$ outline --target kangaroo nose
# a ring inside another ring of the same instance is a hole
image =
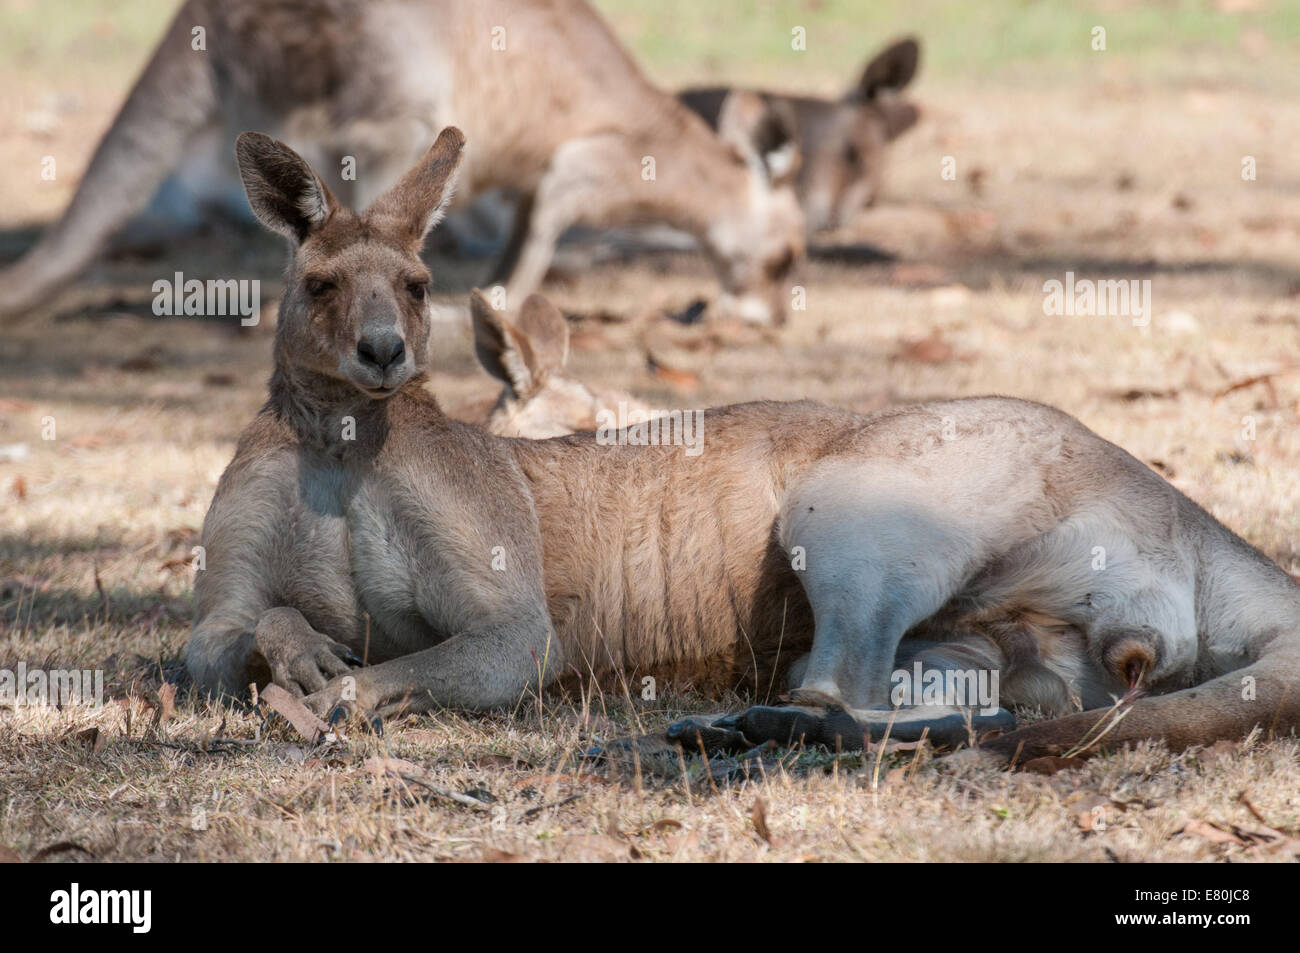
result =
[[[381,372],[399,361],[405,356],[403,337],[392,327],[365,332],[357,343],[357,357],[362,363],[378,368]]]

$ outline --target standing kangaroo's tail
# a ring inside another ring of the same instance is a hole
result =
[[[1268,735],[1300,729],[1300,587],[1287,574],[1241,540],[1222,529],[1225,545],[1214,545],[1204,554],[1198,599],[1205,608],[1199,613],[1204,629],[1228,644],[1242,644],[1251,663],[1194,687],[1163,695],[1142,698],[1125,710],[1094,709],[1026,727],[981,744],[981,749],[1018,762],[1045,755],[1086,754],[1148,739],[1162,741],[1175,750],[1219,740],[1243,738],[1258,726]]]
[[[190,139],[216,114],[217,94],[211,57],[216,53],[191,49],[191,29],[195,21],[191,2],[182,7],[101,143],[62,218],[18,261],[0,273],[0,315],[14,315],[31,309],[94,257],[110,235],[143,209],[181,156]]]

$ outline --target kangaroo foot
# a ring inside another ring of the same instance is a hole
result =
[[[974,710],[920,706],[888,710],[855,710],[851,713],[835,706],[754,706],[745,711],[703,724],[691,719],[671,725],[666,735],[688,750],[697,750],[702,743],[706,750],[734,750],[753,747],[768,741],[783,745],[798,743],[823,745],[844,750],[862,749],[866,738],[876,743],[886,738],[904,742],[915,742],[924,737],[940,748],[972,743],[972,739],[993,731],[1008,731],[1015,727],[1014,715],[1000,708],[986,715]]]
[[[331,678],[347,674],[352,666],[363,662],[346,646],[313,629],[297,609],[282,607],[270,610],[262,615],[255,630],[255,640],[258,652],[266,661],[273,682],[300,698],[323,689]]]

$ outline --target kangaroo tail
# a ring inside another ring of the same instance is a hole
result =
[[[143,209],[176,163],[192,138],[217,112],[217,89],[211,58],[216,52],[191,50],[192,4],[185,4],[170,27],[98,148],[66,212],[21,259],[0,273],[0,316],[21,314],[33,308],[90,261],[100,250],[110,235]]]
[[[1117,719],[1117,712],[1095,709],[1036,724],[985,742],[980,749],[1018,763],[1044,755],[1089,754],[1148,739],[1162,741],[1174,751],[1219,740],[1242,738],[1257,726],[1269,734],[1300,728],[1300,652],[1293,646],[1265,653],[1256,663],[1198,686],[1165,695],[1142,698]]]

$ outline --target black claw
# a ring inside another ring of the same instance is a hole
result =
[[[742,750],[751,746],[740,731],[730,726],[721,726],[722,719],[710,723],[688,718],[669,726],[665,733],[667,740],[678,744],[688,753],[699,753],[702,748],[706,755],[725,750],[729,751]]]
[[[336,705],[331,710],[326,719],[327,724],[331,728],[339,724],[345,723],[348,720],[349,714],[346,708],[342,705]]]
[[[363,659],[350,650],[347,650],[343,656],[343,660],[350,665],[354,667],[362,667],[366,664]]]
[[[373,715],[366,719],[368,725],[374,734],[382,737],[384,733],[383,720],[379,715]]]

